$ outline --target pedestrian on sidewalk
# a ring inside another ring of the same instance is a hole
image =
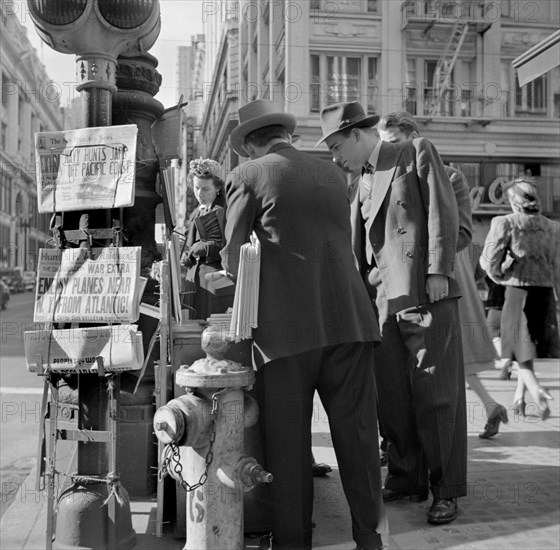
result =
[[[428,514],[428,522],[439,524],[452,522],[457,517],[457,497],[466,495],[467,444],[465,386],[457,301],[460,295],[459,285],[453,278],[459,222],[457,203],[442,162],[434,146],[425,137],[395,144],[381,141],[374,127],[379,116],[367,116],[359,102],[332,104],[321,112],[322,138],[319,143],[326,142],[335,162],[350,170],[362,169],[358,199],[353,205],[356,218],[354,239],[356,253],[360,256],[359,239],[364,229],[368,284],[373,287],[383,341],[376,349],[374,369],[377,383],[380,415],[389,443],[389,462],[383,497],[387,501],[408,497],[417,501],[428,499],[428,483],[434,498]]]
[[[311,433],[314,394],[317,389],[327,415],[342,482],[351,513],[353,537],[358,547],[367,550],[383,548],[382,535],[388,530],[381,495],[381,480],[377,431],[376,392],[372,366],[374,342],[380,339],[378,325],[352,255],[349,199],[345,178],[332,164],[297,150],[289,142],[297,123],[294,116],[283,112],[269,101],[257,100],[239,108],[240,123],[230,135],[231,146],[240,156],[252,159],[233,169],[226,183],[228,214],[226,225],[226,245],[222,251],[223,265],[229,274],[237,274],[240,249],[254,231],[260,242],[261,258],[257,328],[253,332],[253,364],[257,370],[255,383],[265,454],[265,468],[274,475],[267,504],[272,508],[273,549],[311,549],[313,491]]]
[[[483,307],[475,282],[474,264],[471,260],[474,252],[470,244],[472,237],[472,220],[470,204],[469,188],[464,175],[457,167],[445,166],[446,172],[453,187],[459,211],[459,235],[457,244],[456,279],[461,288],[462,296],[458,303],[462,337],[465,378],[470,388],[477,395],[485,410],[486,425],[479,437],[483,439],[490,438],[498,434],[500,422],[508,422],[507,410],[490,395],[478,377],[479,372],[494,369],[496,354],[494,346],[486,334],[486,320]],[[420,137],[420,130],[413,114],[403,111],[386,114],[382,117],[378,126],[379,135],[382,140],[395,143]]]
[[[511,214],[493,217],[480,260],[481,266],[495,282],[506,286],[505,299],[501,320],[501,337],[502,357],[510,363],[514,360],[518,363],[518,381],[513,403],[514,412],[525,416],[525,391],[528,390],[537,405],[540,418],[545,421],[550,415],[549,402],[552,398],[547,389],[541,386],[534,372],[533,359],[538,358],[560,358],[560,341],[556,316],[556,304],[554,293],[560,298],[560,223],[547,218],[540,213],[541,207],[536,184],[525,176],[506,184],[503,190],[513,210]]]
[[[501,363],[501,336],[500,331],[502,310],[505,298],[505,288],[502,284],[497,284],[485,274],[484,281],[487,286],[488,290],[485,306],[487,314],[487,320],[488,334],[495,348],[497,356],[500,360],[501,368],[499,378],[502,380],[509,380],[511,377],[511,365]]]

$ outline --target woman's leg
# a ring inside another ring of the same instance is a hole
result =
[[[482,439],[487,439],[497,434],[499,430],[499,426],[500,422],[508,422],[507,412],[505,408],[494,400],[481,382],[476,373],[466,375],[466,380],[470,387],[478,397],[485,408],[486,417],[487,421],[485,425],[484,430],[479,436]]]
[[[501,347],[500,330],[501,316],[502,312],[501,309],[492,308],[487,311],[487,321],[488,333],[496,349],[497,354],[500,358],[501,354]]]
[[[533,360],[529,360],[522,362],[518,362],[518,377],[523,383],[525,387],[536,402],[538,403],[539,399],[538,391],[540,386],[536,377],[534,373],[533,366]]]
[[[495,407],[499,405],[488,392],[478,377],[476,373],[466,374],[466,380],[471,390],[475,392],[485,409],[486,415],[488,419],[495,408]]]
[[[519,402],[524,402],[526,387],[523,378],[524,377],[519,374],[519,368],[518,373],[517,383],[516,390],[514,396],[514,403]]]
[[[539,407],[539,415],[544,421],[550,414],[550,410],[548,404],[548,402],[551,398],[547,391],[540,385],[533,369],[533,360],[529,360],[524,362],[519,362],[518,377],[527,389],[535,402]]]

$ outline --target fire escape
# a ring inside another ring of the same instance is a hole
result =
[[[488,11],[490,4],[484,0],[457,0],[448,2],[432,0],[406,0],[402,5],[403,21],[401,28],[412,32],[421,30],[423,35],[427,35],[433,27],[444,28],[449,28],[449,34],[447,43],[440,56],[434,71],[431,83],[431,91],[425,103],[425,115],[432,116],[450,116],[448,94],[452,80],[453,70],[466,38],[471,30],[483,35],[493,23]]]

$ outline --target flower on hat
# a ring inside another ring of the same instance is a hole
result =
[[[202,178],[213,176],[220,177],[221,168],[220,164],[216,161],[212,159],[205,159],[202,157],[190,161],[189,168],[191,173],[195,176]]]

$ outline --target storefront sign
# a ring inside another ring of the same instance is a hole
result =
[[[123,125],[52,132],[41,132],[35,134],[38,209],[40,213],[114,208],[132,206],[134,201],[137,125]]]

